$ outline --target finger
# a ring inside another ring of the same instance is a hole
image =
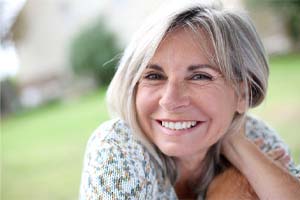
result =
[[[267,154],[271,159],[275,160],[279,160],[284,157],[285,153],[285,150],[282,148],[278,148],[273,150],[272,150],[267,153]]]
[[[264,140],[261,138],[257,138],[253,140],[254,143],[257,147],[262,148],[264,144]]]
[[[283,156],[285,157],[279,160],[275,161],[277,163],[283,168],[287,170],[288,170],[289,163],[291,159],[289,155],[285,156]]]
[[[286,154],[285,155],[277,161],[281,162],[280,163],[286,167],[287,167],[291,160],[291,159],[290,155]]]

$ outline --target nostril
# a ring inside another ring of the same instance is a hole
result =
[[[184,97],[179,99],[177,98],[178,99],[172,98],[171,98],[167,100],[163,99],[160,102],[159,100],[159,104],[164,110],[169,111],[176,111],[176,110],[185,108],[190,105],[190,101],[188,97]]]

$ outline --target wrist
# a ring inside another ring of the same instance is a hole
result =
[[[253,145],[245,136],[241,135],[235,135],[234,138],[227,138],[223,140],[222,145],[222,153],[230,162],[232,164],[237,168],[242,171],[242,167],[243,169],[246,164],[244,161],[247,156],[247,149],[252,148]]]

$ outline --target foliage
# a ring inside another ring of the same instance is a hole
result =
[[[103,21],[99,20],[84,28],[74,39],[71,44],[70,53],[70,61],[73,68],[76,73],[82,73],[94,76],[97,81],[99,85],[108,85],[114,74],[117,62],[116,55],[120,52],[115,35],[107,28]]]
[[[287,29],[291,38],[296,45],[299,44],[300,40],[300,0],[248,0],[248,3],[253,6],[256,6],[257,8],[266,6],[270,6],[275,9],[277,14],[281,14],[283,18],[287,21],[286,22]]]

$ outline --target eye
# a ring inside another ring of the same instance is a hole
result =
[[[214,78],[210,75],[206,74],[194,74],[191,78],[191,80],[211,80]]]
[[[148,73],[150,74],[146,74],[144,77],[145,79],[152,80],[163,80],[164,78],[164,76],[160,74],[156,73]]]

